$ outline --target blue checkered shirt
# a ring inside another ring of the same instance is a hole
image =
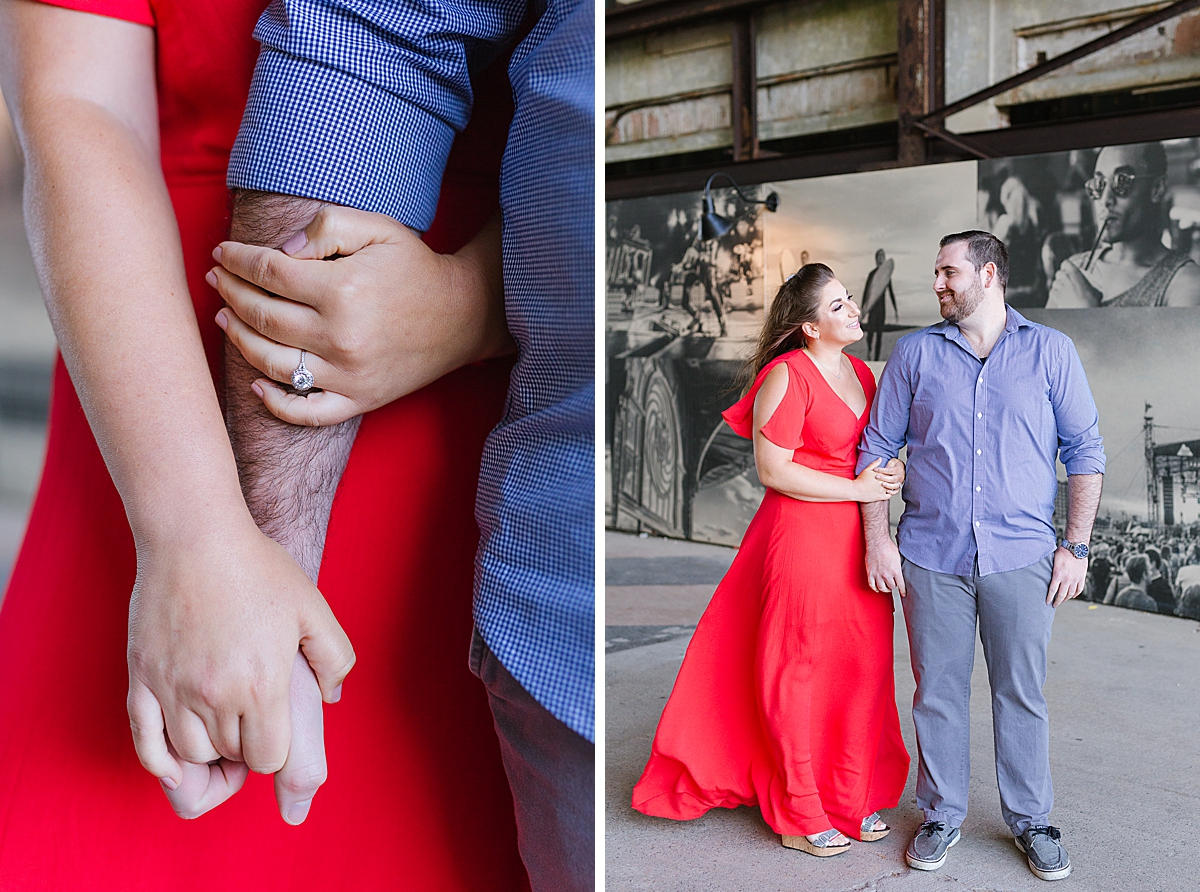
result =
[[[591,0],[549,0],[532,30],[513,52],[509,70],[516,108],[502,165],[503,248],[507,322],[520,348],[502,421],[486,440],[476,510],[482,537],[476,564],[475,623],[487,644],[513,676],[559,720],[594,741],[594,158],[594,8]],[[470,116],[470,76],[510,45],[530,6],[523,0],[273,0],[254,31],[262,47],[229,170],[229,186],[304,196],[383,213],[422,231],[432,222],[449,147]]]

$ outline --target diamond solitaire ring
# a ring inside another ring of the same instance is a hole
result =
[[[291,378],[291,382],[294,389],[300,393],[304,393],[310,390],[314,386],[315,380],[311,372],[305,367],[304,360],[306,352],[301,350],[299,364],[292,373]]]

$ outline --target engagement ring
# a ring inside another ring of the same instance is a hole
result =
[[[305,367],[304,360],[306,352],[301,350],[299,363],[296,369],[292,372],[291,379],[292,386],[298,392],[303,394],[313,388],[315,382],[314,377],[310,371]]]

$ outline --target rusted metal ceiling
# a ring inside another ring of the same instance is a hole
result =
[[[1120,121],[1124,141],[1147,141],[1200,134],[1200,107],[959,134],[946,132],[943,119],[1064,67],[1135,34],[1199,7],[1200,0],[1180,0],[1104,35],[948,105],[944,101],[944,0],[898,0],[898,135],[895,147],[876,146],[790,157],[764,157],[758,146],[752,8],[765,5],[768,0],[644,0],[606,11],[606,35],[611,38],[677,26],[714,16],[731,19],[733,64],[734,166],[739,182],[747,183],[849,172],[863,169],[1081,148],[1110,141],[1113,122]],[[700,188],[707,170],[656,173],[608,181],[605,191],[609,199]]]

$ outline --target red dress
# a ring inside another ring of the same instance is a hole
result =
[[[900,732],[893,678],[893,607],[891,597],[870,591],[867,584],[859,507],[856,502],[807,503],[768,489],[734,560],[698,624],[656,732],[650,759],[633,793],[633,807],[645,814],[682,820],[698,817],[712,808],[758,805],[768,825],[782,835],[809,835],[832,827],[859,839],[861,820],[878,809],[895,807],[906,783],[909,760]],[[825,472],[853,479],[857,444],[875,392],[875,381],[866,363],[850,358],[867,396],[867,408],[857,419],[803,352],[792,351],[766,365],[745,397],[723,414],[736,433],[751,438],[753,402],[769,370],[783,361],[790,371],[785,398],[761,431],[772,443],[794,450],[793,461]]]
[[[8,891],[220,892],[224,890],[516,890],[529,888],[517,850],[513,808],[484,687],[468,670],[474,552],[479,538],[472,511],[484,438],[501,415],[510,365],[502,362],[467,367],[365,418],[333,507],[319,585],[356,648],[358,660],[340,704],[325,708],[329,776],[302,827],[287,826],[278,815],[270,776],[252,775],[234,798],[193,822],[174,816],[157,782],[136,759],[125,706],[127,612],[137,562],[123,508],[61,361],[55,372],[45,470],[0,615],[0,889]],[[180,227],[189,284],[210,362],[217,369],[222,337],[213,320],[220,298],[203,280],[213,247],[228,231],[225,169],[259,48],[250,33],[267,0],[210,0],[206,3],[60,0],[156,27],[163,168]],[[465,135],[456,147],[441,201],[448,207],[428,237],[438,250],[453,250],[467,240],[498,207],[498,167],[512,102],[502,71],[485,80],[473,141]]]

